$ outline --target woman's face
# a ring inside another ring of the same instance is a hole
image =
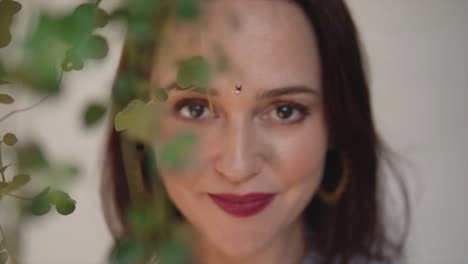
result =
[[[206,1],[203,17],[205,23],[200,27],[193,23],[179,22],[171,24],[166,33],[166,43],[159,48],[152,79],[154,83],[169,90],[169,98],[164,104],[167,110],[161,118],[161,142],[166,142],[182,131],[194,132],[197,140],[195,145],[196,166],[178,170],[162,167],[159,171],[171,199],[202,238],[213,247],[230,256],[246,256],[260,250],[299,223],[300,215],[317,190],[321,179],[327,147],[327,136],[321,98],[321,71],[316,39],[312,28],[301,9],[290,1],[250,0]],[[177,62],[198,55],[204,56],[210,64],[215,65],[221,60],[227,61],[227,67],[213,76],[209,85],[216,95],[206,95],[195,92],[184,92],[174,87],[178,68]],[[236,93],[235,88],[242,85],[242,92]],[[212,100],[213,108],[211,113],[208,99]]]

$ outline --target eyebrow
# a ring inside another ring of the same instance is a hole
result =
[[[314,96],[320,96],[319,91],[315,89],[300,85],[295,85],[293,86],[289,86],[271,89],[260,93],[255,96],[257,101],[280,96],[284,95],[297,94],[306,94]],[[211,88],[203,89],[199,89],[189,90],[199,93],[204,94],[208,94],[214,96],[218,96],[219,94],[217,90]],[[180,87],[174,82],[166,88],[168,92],[172,90],[182,91],[187,90]]]

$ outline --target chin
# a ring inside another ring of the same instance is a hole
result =
[[[267,246],[267,244],[273,239],[265,233],[261,234],[255,234],[251,232],[241,233],[240,232],[227,234],[222,232],[212,234],[212,244],[221,252],[225,255],[233,258],[237,258],[242,259],[258,253],[260,251]]]

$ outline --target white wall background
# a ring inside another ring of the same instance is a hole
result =
[[[437,263],[462,264],[468,261],[468,75],[468,0],[347,0],[350,6],[362,35],[370,67],[373,105],[378,128],[388,142],[413,164],[412,174],[408,175],[413,199],[413,218],[408,247],[408,263],[424,264]],[[0,128],[1,133],[14,129],[22,138],[32,136],[48,143],[47,150],[52,159],[74,161],[82,166],[82,176],[66,189],[78,202],[76,212],[67,218],[53,215],[45,220],[35,221],[26,226],[24,237],[24,264],[57,264],[61,263],[80,264],[102,264],[112,240],[104,223],[98,194],[100,166],[106,125],[102,124],[91,131],[83,131],[78,122],[83,104],[92,99],[107,99],[121,47],[121,40],[118,30],[109,28],[102,31],[112,43],[109,58],[105,61],[89,65],[81,72],[69,74],[65,77],[66,91],[61,99],[39,106],[35,110],[18,115]],[[18,17],[18,28],[25,28],[33,10],[40,6],[49,9],[65,9],[76,5],[79,1],[47,0],[23,1],[24,9]],[[27,106],[32,102],[30,97],[23,95],[18,98],[18,106]],[[110,7],[114,1],[103,1],[103,7]],[[1,107],[0,114],[4,114],[7,108]],[[17,35],[15,41],[19,41],[22,35]]]

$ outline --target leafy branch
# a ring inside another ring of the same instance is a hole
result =
[[[167,91],[148,82],[148,72],[152,64],[152,55],[150,51],[160,39],[167,23],[172,18],[193,21],[199,18],[201,11],[200,4],[201,0],[125,0],[115,9],[109,12],[99,7],[101,0],[95,0],[78,6],[69,13],[58,15],[40,14],[37,26],[27,36],[24,47],[25,59],[17,66],[3,65],[0,60],[0,85],[15,83],[23,84],[32,91],[41,95],[41,100],[27,108],[14,110],[0,118],[0,123],[15,114],[30,110],[42,103],[48,98],[60,94],[62,89],[62,74],[82,70],[88,61],[105,59],[109,54],[109,46],[105,37],[95,33],[96,29],[102,28],[115,21],[124,22],[128,30],[125,50],[123,56],[129,60],[129,66],[118,77],[114,86],[112,97],[117,104],[117,113],[113,118],[115,130],[121,133],[121,145],[127,147],[122,154],[129,183],[135,181],[139,167],[135,165],[135,152],[131,150],[134,142],[141,142],[148,146],[145,151],[146,162],[155,176],[155,153],[150,147],[159,136],[159,116],[162,111],[162,103],[168,99]],[[155,198],[148,203],[142,203],[138,197],[132,197],[130,212],[128,216],[133,232],[129,238],[116,244],[111,262],[115,264],[126,263],[138,263],[142,260],[154,257],[154,250],[158,251],[158,259],[162,259],[164,263],[179,263],[176,256],[184,256],[187,249],[187,232],[175,219],[169,208],[169,199],[159,179],[155,179]],[[5,173],[11,164],[4,167],[1,158],[1,145],[13,146],[18,141],[13,133],[5,134],[0,144],[0,165],[2,180],[0,184],[0,200],[5,196],[18,199],[27,204],[26,209],[35,216],[45,215],[54,207],[59,214],[68,215],[75,210],[76,202],[65,192],[47,187],[30,198],[16,194],[32,180],[29,174],[18,174],[10,180]],[[209,83],[214,73],[226,67],[226,61],[221,50],[217,50],[220,58],[217,66],[213,67],[201,55],[188,58],[180,62],[176,82],[179,87],[185,92],[193,91],[208,94]],[[182,167],[191,158],[189,154],[195,140],[191,133],[181,133],[161,148],[158,166]],[[21,10],[21,4],[12,0],[0,0],[0,48],[6,47],[12,40],[10,28],[13,17]],[[18,168],[40,169],[50,167],[38,145],[30,144],[18,150]],[[80,119],[86,127],[90,128],[101,122],[108,111],[107,104],[94,99],[85,106]],[[0,103],[12,104],[15,100],[9,95],[0,93]],[[130,188],[141,188],[141,184],[134,184]],[[4,257],[0,246],[0,264]],[[162,238],[155,242],[154,237]],[[209,99],[211,111],[213,107]]]

